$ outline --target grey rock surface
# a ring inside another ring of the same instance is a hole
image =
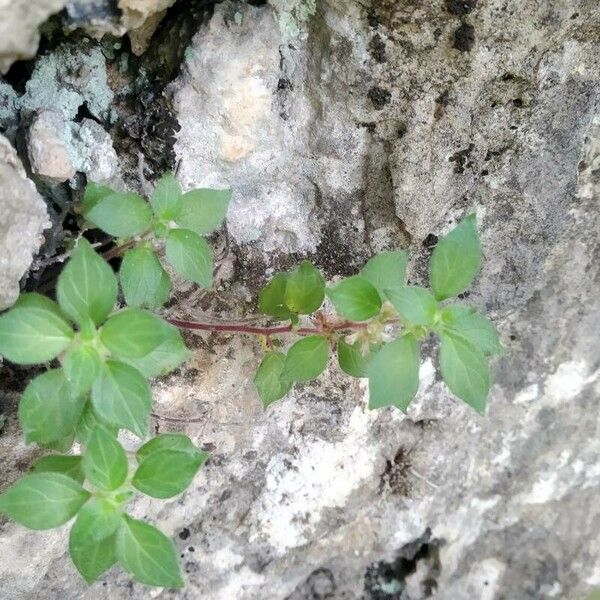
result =
[[[66,0],[3,0],[0,4],[0,73],[5,74],[15,61],[28,59],[33,57],[37,50],[40,37],[38,30],[39,26],[43,23],[52,15],[60,11],[66,5]]]
[[[50,226],[46,210],[46,204],[26,175],[21,162],[15,150],[6,139],[0,135],[0,310],[7,308],[15,302],[19,294],[19,281],[31,264],[32,258],[39,248],[43,240],[43,231]]]
[[[394,409],[368,412],[365,383],[344,379],[333,362],[324,378],[298,388],[263,413],[251,383],[261,353],[257,341],[214,336],[188,336],[195,356],[180,372],[154,383],[156,427],[184,430],[198,443],[215,451],[189,491],[169,502],[139,500],[132,506],[137,516],[157,520],[179,547],[187,581],[184,591],[149,591],[115,570],[87,590],[63,551],[67,532],[32,533],[8,523],[1,528],[7,558],[0,562],[0,594],[12,598],[200,598],[214,600],[423,600],[580,599],[600,584],[600,419],[600,349],[597,341],[600,318],[600,6],[591,0],[420,2],[327,0],[309,22],[307,35],[291,39],[272,9],[225,1],[189,47],[182,75],[173,85],[174,104],[181,127],[176,146],[183,186],[231,185],[235,194],[227,225],[238,245],[249,242],[266,268],[287,252],[307,252],[331,275],[354,271],[372,251],[400,246],[412,249],[411,282],[426,282],[426,262],[435,240],[466,214],[476,212],[487,260],[467,300],[494,317],[508,352],[493,364],[495,382],[484,419],[450,396],[436,372],[436,347],[424,343],[420,392],[405,417]],[[223,303],[214,312],[227,319],[258,287],[252,280],[237,281],[231,264],[225,266]],[[209,318],[202,293],[182,292],[169,313],[192,318]],[[22,460],[26,450],[17,445],[12,452]]]

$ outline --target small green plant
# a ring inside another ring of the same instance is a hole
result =
[[[0,354],[16,364],[54,363],[27,385],[20,402],[19,417],[26,440],[55,452],[39,459],[30,472],[0,496],[0,511],[28,528],[45,529],[59,526],[76,517],[70,531],[69,550],[74,564],[89,584],[117,562],[139,581],[152,586],[177,587],[183,584],[173,543],[156,528],[125,513],[127,504],[137,491],[155,498],[170,498],[184,491],[208,457],[182,434],[161,434],[140,445],[134,457],[127,454],[117,437],[122,428],[146,440],[152,401],[149,379],[175,370],[189,356],[178,329],[217,331],[260,336],[266,351],[255,377],[256,388],[265,407],[285,396],[294,383],[314,380],[326,369],[331,348],[336,348],[340,368],[351,376],[369,378],[369,408],[393,406],[405,411],[416,394],[419,381],[419,342],[432,333],[440,337],[440,372],[451,391],[483,414],[490,385],[487,357],[503,351],[493,324],[471,307],[446,301],[466,290],[479,270],[482,254],[473,216],[468,217],[438,243],[431,258],[431,290],[404,284],[408,255],[403,251],[384,252],[373,257],[360,272],[329,287],[317,269],[306,260],[290,272],[276,274],[259,295],[259,308],[264,314],[283,323],[258,327],[232,323],[215,324],[163,319],[146,309],[160,309],[170,295],[171,281],[160,260],[163,255],[177,273],[203,287],[211,286],[213,269],[212,249],[202,237],[220,227],[229,206],[229,191],[200,189],[183,194],[173,175],[167,174],[159,181],[149,202],[138,196],[89,183],[82,205],[86,221],[118,239],[114,248],[101,257],[83,237],[58,278],[55,301],[35,293],[23,294],[12,308],[0,317]],[[123,256],[118,278],[106,259],[119,255]],[[301,338],[285,351],[282,336],[295,335]],[[79,455],[66,454],[76,441],[82,450]],[[336,313],[321,308],[327,296]],[[124,306],[117,310],[119,282]]]

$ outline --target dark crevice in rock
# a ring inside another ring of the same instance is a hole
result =
[[[170,8],[151,40],[148,50],[138,58],[126,48],[115,59],[115,65],[119,65],[122,76],[131,91],[116,98],[115,107],[121,118],[112,133],[117,152],[127,160],[127,172],[133,180],[137,179],[139,155],[144,156],[149,180],[156,179],[164,172],[176,168],[173,148],[179,125],[173,110],[168,86],[177,76],[192,38],[203,23],[210,19],[214,5],[220,2],[213,0],[181,0]]]
[[[421,588],[420,598],[431,597],[437,589],[437,580],[441,571],[441,564],[439,554],[439,548],[444,542],[433,537],[429,527],[419,538],[405,545],[398,551],[396,559],[392,562],[380,561],[369,566],[365,574],[364,582],[365,598],[369,600],[411,600],[405,592],[407,578],[411,576],[417,577]]]
[[[473,26],[467,23],[462,23],[456,30],[454,33],[454,38],[453,47],[462,52],[469,52],[473,47],[475,43],[475,30]]]

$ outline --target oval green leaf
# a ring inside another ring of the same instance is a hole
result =
[[[384,291],[386,296],[403,319],[404,319],[411,325],[418,325],[429,326],[433,324],[437,311],[437,302],[435,298],[429,291],[424,288],[416,286],[406,286]]]
[[[32,364],[46,362],[54,358],[68,346],[74,335],[71,327],[62,314],[57,304],[37,293],[27,293],[20,296],[14,306],[0,317],[0,354],[10,361],[19,364]]]
[[[70,520],[79,510],[91,495],[83,487],[72,478],[60,473],[35,473],[23,477],[10,487],[7,491],[0,495],[0,512],[4,513],[17,522],[31,529],[41,530],[57,527]]]
[[[75,566],[86,582],[90,584],[94,582],[117,562],[116,549],[116,534],[90,545],[84,545],[80,544],[77,538],[77,534],[72,531],[69,541],[69,552],[72,560]]]
[[[82,456],[68,455],[49,455],[41,458],[36,461],[33,467],[33,472],[47,472],[60,473],[72,478],[79,483],[83,483],[85,477],[82,468]]]
[[[418,345],[414,336],[409,334],[383,346],[374,356],[368,368],[369,386],[369,408],[376,409],[388,406],[397,406],[402,412],[406,410],[416,394],[419,383],[419,354]]]
[[[104,490],[111,491],[121,486],[127,477],[128,469],[128,463],[125,451],[119,442],[101,426],[97,426],[92,434],[83,459],[83,470],[88,480],[95,486]]]
[[[285,320],[290,318],[292,314],[290,310],[285,304],[285,292],[287,284],[287,275],[283,273],[279,273],[274,276],[264,289],[262,289],[259,295],[259,310],[263,313],[279,319]]]
[[[371,258],[365,265],[360,272],[360,276],[370,282],[378,291],[382,299],[385,299],[384,290],[393,288],[404,285],[408,256],[407,251],[386,251],[378,254]]]
[[[179,330],[167,323],[161,320],[164,337],[164,341],[147,355],[138,358],[128,357],[122,357],[121,360],[132,366],[142,373],[147,378],[165,375],[175,369],[188,359],[190,353],[184,343]]]
[[[289,350],[286,357],[284,367],[282,374],[282,378],[287,381],[309,381],[318,377],[325,369],[327,365],[329,349],[329,345],[326,337],[318,335],[313,335],[304,338],[296,342]]]
[[[170,539],[157,529],[148,524],[125,515],[124,520],[117,533],[117,541],[116,548],[118,560],[124,568],[134,576],[136,580],[147,585],[171,588],[183,587],[183,583],[174,546]]]
[[[368,281],[358,276],[353,276],[343,280],[334,287],[327,289],[327,294],[334,305],[337,311],[342,317],[355,321],[365,321],[379,314],[382,304],[380,296],[376,288]]]
[[[126,192],[124,193],[116,193],[99,198],[90,210],[86,212],[86,218],[96,227],[117,238],[128,238],[142,233],[150,228],[152,221],[152,211],[148,203],[136,193]]]
[[[138,449],[136,453],[136,457],[139,463],[151,454],[158,451],[167,450],[177,450],[185,452],[196,453],[198,450],[189,437],[183,434],[177,433],[169,433],[165,434],[159,434],[147,442]]]
[[[62,310],[73,320],[80,325],[85,325],[89,318],[97,325],[103,322],[111,311],[117,299],[117,279],[111,268],[93,249],[87,240],[81,238],[71,258],[59,276],[57,286],[57,299]]]
[[[180,214],[182,207],[182,192],[179,184],[171,172],[167,172],[161,177],[154,190],[150,202],[155,215],[164,220],[169,221],[174,219]]]
[[[471,344],[477,348],[486,355],[494,355],[503,353],[504,349],[500,342],[498,333],[493,323],[485,316],[477,312],[473,308],[461,305],[453,305],[447,307],[442,310],[442,318],[444,325],[458,335],[464,338]]]
[[[359,342],[351,345],[346,342],[341,338],[337,343],[338,357],[338,362],[340,367],[344,372],[353,377],[362,378],[368,377],[368,367],[373,357],[372,351],[365,355],[362,354]]]
[[[110,317],[100,331],[100,338],[104,346],[110,351],[112,356],[119,359],[128,358],[140,358],[146,356],[166,340],[172,327],[154,314],[145,310],[131,308],[122,311]]]
[[[480,241],[477,233],[475,215],[470,215],[445,236],[439,240],[432,254],[430,269],[431,285],[436,298],[440,300],[455,296],[463,292],[470,286],[480,267],[482,255]]]
[[[148,428],[148,422],[151,405],[151,394],[149,385],[141,373],[129,365],[115,361],[107,361],[103,368],[100,376],[94,383],[91,397],[94,410],[100,418],[114,426],[127,429],[140,437],[144,437]]]
[[[124,255],[119,272],[119,277],[126,303],[132,307],[141,308],[158,309],[165,303],[169,296],[171,288],[170,279],[156,255],[151,248],[144,246],[127,251]]]
[[[206,235],[213,232],[221,226],[226,215],[231,197],[231,190],[196,189],[188,192],[183,195],[181,211],[175,221],[182,228],[191,230],[199,235]]]
[[[97,204],[99,200],[107,196],[117,193],[117,192],[109,187],[92,182],[88,182],[85,191],[82,201],[82,208],[84,214],[88,212]]]
[[[285,304],[292,313],[301,314],[310,314],[317,310],[323,302],[325,293],[325,282],[320,272],[309,261],[303,261],[300,265],[287,275],[287,282],[284,294],[284,300]]]
[[[21,398],[19,406],[19,418],[27,443],[35,442],[43,444],[57,441],[73,434],[83,410],[86,398],[73,392],[62,370],[54,369],[37,376],[27,386]]]
[[[211,287],[213,278],[213,259],[212,250],[206,241],[193,231],[185,229],[174,229],[169,232],[166,244],[166,257],[178,274],[204,288]]]
[[[183,492],[189,485],[200,467],[209,456],[195,447],[194,451],[187,450],[167,449],[156,450],[141,460],[132,481],[133,486],[147,495],[156,498],[170,498]]]
[[[101,419],[94,409],[91,401],[88,401],[85,406],[81,416],[76,427],[76,434],[77,438],[83,445],[87,446],[96,427],[97,426],[101,426],[112,435],[116,437],[118,433],[118,427],[112,425]]]
[[[81,395],[89,391],[94,381],[98,376],[100,372],[102,364],[102,359],[99,353],[93,346],[84,343],[71,347],[68,351],[63,362],[63,368],[66,378],[74,393]]]
[[[282,379],[286,356],[280,352],[268,352],[265,355],[258,369],[254,379],[254,383],[258,393],[265,407],[285,396],[291,388],[292,382]]]
[[[484,414],[490,386],[490,379],[489,370],[486,359],[483,353],[459,335],[446,331],[441,334],[440,363],[443,380],[453,393],[472,407],[480,414]]]

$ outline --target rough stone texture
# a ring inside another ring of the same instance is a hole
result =
[[[64,182],[75,176],[76,172],[84,172],[93,182],[102,182],[112,180],[118,172],[118,158],[112,144],[112,137],[93,119],[84,119],[80,124],[67,121],[60,112],[51,110],[41,110],[34,118],[28,132],[28,152],[31,169],[33,173],[50,182]]]
[[[68,123],[59,111],[47,110],[42,110],[34,118],[28,133],[28,152],[31,168],[34,173],[54,182],[63,182],[73,177],[76,172],[69,155],[70,132]]]
[[[38,27],[47,20],[49,16],[61,10],[66,5],[66,0],[0,0],[0,73],[6,73],[14,61],[32,58],[36,53],[40,37],[38,31]]]
[[[176,147],[183,186],[232,185],[235,194],[227,225],[238,242],[257,238],[254,247],[265,264],[288,251],[311,252],[329,274],[351,272],[371,251],[403,244],[415,252],[409,278],[423,283],[430,246],[461,216],[476,211],[487,260],[468,300],[488,312],[498,323],[508,353],[493,364],[495,383],[484,419],[451,397],[436,374],[434,345],[425,343],[420,392],[405,417],[394,409],[367,412],[365,382],[348,382],[332,363],[326,377],[297,389],[263,413],[251,385],[260,347],[256,341],[213,336],[189,336],[195,356],[179,373],[155,383],[157,427],[183,429],[214,454],[189,491],[171,502],[136,500],[135,515],[158,520],[178,543],[188,583],[183,592],[153,591],[152,597],[257,600],[419,600],[433,595],[443,600],[578,599],[600,584],[599,426],[600,218],[600,7],[590,0],[454,2],[378,0],[374,2],[323,1],[305,39],[287,40],[270,8],[227,2],[217,7],[212,21],[200,30],[188,52],[184,72],[173,88],[181,129]],[[66,533],[30,533],[8,523],[2,529],[6,559],[0,562],[0,594],[12,598],[148,598],[150,592],[116,571],[86,591],[63,551]],[[209,318],[205,293],[191,292],[170,308],[170,314]],[[228,290],[218,311],[223,319],[240,307],[223,305],[257,291],[251,280],[224,279]]]
[[[37,252],[43,240],[42,232],[50,226],[43,198],[39,195],[31,181],[27,179],[23,166],[14,149],[6,139],[0,135],[0,310],[5,309],[15,302],[19,294],[19,282],[31,263],[33,254]]]
[[[75,176],[76,172],[84,172],[91,180],[99,182],[113,180],[118,177],[119,163],[110,135],[97,120],[110,123],[112,117],[111,106],[114,96],[107,80],[106,61],[99,48],[91,45],[84,49],[72,44],[64,44],[52,52],[39,58],[22,96],[7,97],[21,114],[22,120],[30,122],[27,133],[28,154],[32,172],[47,182],[64,182]],[[82,110],[89,113],[95,119],[83,118],[79,114]],[[12,114],[7,109],[5,120],[9,120]]]

